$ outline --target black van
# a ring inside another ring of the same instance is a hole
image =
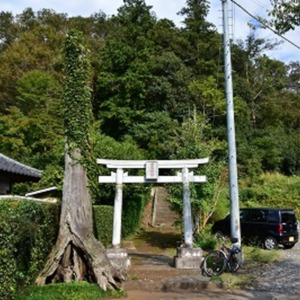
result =
[[[290,209],[260,208],[241,208],[240,213],[241,235],[244,242],[254,242],[259,241],[267,249],[274,249],[281,245],[285,248],[288,249],[292,248],[298,241],[298,226],[294,211]],[[226,218],[215,222],[212,228],[212,233],[218,235],[230,236],[230,214]]]

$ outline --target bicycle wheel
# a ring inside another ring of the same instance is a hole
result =
[[[212,276],[216,276],[220,275],[225,271],[227,264],[227,259],[225,255],[222,251],[214,250],[207,254],[203,262],[202,267],[204,274],[210,277]]]
[[[240,267],[242,263],[242,254],[241,252],[236,254],[231,254],[228,261],[228,266],[230,271],[232,272],[236,272]]]

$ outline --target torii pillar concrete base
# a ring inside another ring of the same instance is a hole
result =
[[[127,270],[130,266],[131,262],[126,249],[118,248],[108,248],[110,249],[106,249],[106,254],[108,258],[112,263],[112,264],[116,265],[120,268]]]
[[[177,250],[177,256],[174,257],[174,264],[175,268],[182,269],[200,269],[200,267],[202,260],[202,250],[201,248],[183,247],[178,247]]]

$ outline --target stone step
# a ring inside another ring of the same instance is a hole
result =
[[[170,203],[166,200],[167,198],[167,192],[165,188],[160,187],[156,188],[155,202],[154,200],[155,206],[154,210],[155,214],[154,221],[155,219],[154,226],[172,227],[174,226],[174,222],[178,220],[180,217],[176,212],[172,211],[170,207]]]

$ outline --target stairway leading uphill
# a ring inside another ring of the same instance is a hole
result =
[[[179,215],[170,209],[170,204],[167,200],[167,192],[165,188],[161,187],[157,187],[155,190],[153,205],[152,221],[152,225],[167,228],[174,228],[174,222],[179,220]]]

